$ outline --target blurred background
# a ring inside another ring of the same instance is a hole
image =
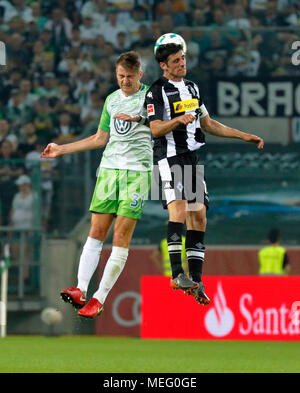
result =
[[[267,235],[271,228],[279,228],[282,242],[290,255],[290,275],[300,274],[300,52],[300,3],[296,0],[209,0],[127,0],[108,1],[102,0],[0,0],[0,39],[6,47],[6,65],[0,65],[0,244],[10,244],[11,256],[8,298],[8,333],[38,333],[44,330],[39,317],[42,309],[49,305],[63,310],[65,318],[60,330],[64,333],[95,332],[94,325],[81,325],[68,315],[72,312],[57,300],[60,290],[75,283],[79,256],[88,232],[90,216],[88,210],[96,179],[96,174],[102,151],[86,152],[57,159],[40,160],[40,153],[49,142],[67,143],[96,133],[105,97],[117,88],[114,72],[114,62],[120,53],[133,49],[140,53],[144,72],[143,83],[150,84],[162,74],[154,59],[153,48],[156,39],[164,33],[173,32],[181,34],[187,42],[187,78],[198,83],[204,103],[213,118],[229,126],[261,136],[265,141],[265,147],[261,152],[251,145],[207,135],[207,145],[198,152],[204,165],[210,200],[206,238],[207,253],[206,274],[258,274],[257,251],[268,243]],[[121,334],[138,335],[139,318],[117,315],[114,300],[122,291],[138,294],[129,296],[129,302],[139,297],[139,280],[141,274],[162,274],[156,257],[160,242],[164,237],[167,216],[159,201],[148,201],[133,237],[128,267],[124,274],[131,274],[136,282],[134,290],[118,285],[107,307],[110,311],[96,330],[101,333],[112,332],[112,317]],[[110,246],[110,235],[102,257],[105,262]],[[95,286],[104,263],[100,264],[100,269],[95,278]]]

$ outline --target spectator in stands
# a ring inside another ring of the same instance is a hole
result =
[[[81,113],[80,119],[81,123],[84,127],[87,126],[93,129],[97,128],[99,121],[101,113],[101,109],[103,108],[104,102],[101,98],[101,97],[97,88],[91,92],[90,96],[91,104],[83,107]]]
[[[57,143],[58,144],[62,144],[74,141],[76,137],[77,131],[76,127],[72,124],[72,118],[70,114],[70,113],[65,111],[60,114],[58,120],[58,126],[54,128],[53,142]]]
[[[161,23],[157,21],[153,21],[151,25],[151,28],[153,40],[155,42],[163,33]]]
[[[14,196],[10,213],[10,225],[17,231],[21,229],[26,230],[26,234],[31,233],[29,231],[38,223],[37,218],[39,210],[38,199],[37,194],[33,191],[30,177],[27,175],[21,175],[15,182],[18,188],[18,192]],[[26,242],[25,247],[24,263],[22,271],[23,275],[23,280],[28,280],[30,272],[29,266],[29,262],[32,258],[32,245],[30,242]],[[19,258],[20,252],[20,244],[17,242],[12,244],[11,252],[13,260]],[[13,235],[18,237],[18,231]]]
[[[289,26],[296,26],[300,24],[300,5],[298,0],[278,0],[277,3],[277,12],[280,19],[282,25]]]
[[[2,208],[2,221],[3,225],[8,225],[9,221],[9,213],[13,197],[16,191],[15,181],[17,177],[18,177],[24,173],[24,168],[20,162],[12,161],[20,157],[15,153],[13,151],[13,147],[11,142],[7,140],[3,140],[0,146],[0,163],[1,161],[0,170],[0,201]]]
[[[226,24],[226,26],[239,28],[246,29],[251,27],[250,21],[249,20],[246,16],[246,12],[244,8],[241,4],[236,3],[233,8],[233,13],[229,20]]]
[[[26,155],[26,154],[34,149],[38,139],[36,131],[36,128],[33,122],[29,121],[24,124],[23,125],[21,129],[19,141],[20,141],[18,149],[20,155],[23,159]]]
[[[267,7],[264,14],[263,23],[266,26],[278,26],[280,23],[279,15],[278,14],[276,4],[275,4],[272,6]]]
[[[74,89],[74,96],[80,105],[86,105],[89,99],[90,94],[92,90],[94,90],[96,86],[96,82],[94,78],[93,69],[92,71],[92,66],[87,63],[83,63],[79,68],[76,79]]]
[[[30,79],[26,78],[25,78],[20,81],[20,96],[22,101],[27,108],[32,107],[33,103],[38,99],[38,95],[33,93],[32,90],[32,84]]]
[[[6,116],[7,120],[11,123],[11,127],[12,131],[18,135],[19,133],[19,129],[23,121],[28,118],[29,114],[29,107],[27,107],[22,99],[22,97],[19,89],[13,89],[10,94],[10,98],[7,105],[6,110]]]
[[[117,42],[117,34],[121,31],[127,33],[127,29],[125,25],[120,24],[118,21],[118,12],[119,12],[117,8],[112,8],[112,7],[107,9],[107,11],[106,20],[104,24],[100,26],[99,31],[100,34],[104,36],[105,41],[110,43],[114,46],[116,46]]]
[[[52,72],[48,72],[44,74],[43,79],[43,85],[39,87],[35,90],[35,93],[38,97],[43,98],[49,99],[52,97],[58,97],[59,91],[58,85],[58,81],[54,73]]]
[[[249,50],[247,42],[243,40],[240,40],[238,45],[234,48],[232,56],[228,59],[227,74],[229,76],[236,76],[240,75],[247,76],[255,76],[257,75],[261,60],[259,52],[256,50]]]
[[[151,36],[151,32],[148,26],[143,24],[141,24],[138,29],[137,38],[137,39],[131,46],[133,50],[139,51],[140,48],[151,48],[153,44],[153,39]]]
[[[0,144],[5,140],[8,135],[10,129],[10,125],[7,119],[0,119]]]
[[[13,33],[9,38],[6,47],[6,52],[7,58],[11,61],[16,61],[21,64],[25,65],[29,64],[30,60],[31,59],[30,54],[24,45],[24,40],[21,34],[17,33]]]
[[[52,139],[53,131],[53,124],[54,124],[52,112],[47,99],[45,98],[40,98],[35,102],[31,112],[31,118],[36,128],[36,132],[39,139],[44,141],[44,143],[48,143]]]
[[[55,113],[66,111],[70,113],[75,118],[76,118],[80,115],[81,111],[81,109],[74,97],[72,92],[71,87],[67,80],[61,80],[60,84],[58,87],[58,94],[57,99],[55,103],[54,110]]]
[[[101,26],[105,23],[106,19],[106,13],[107,7],[108,5],[106,0],[89,0],[82,6],[81,13],[84,16],[88,15],[92,15],[93,19],[93,22],[96,28],[101,28]]]
[[[121,54],[121,53],[129,51],[131,49],[130,42],[129,38],[126,32],[122,31],[120,31],[117,35],[116,39],[115,50],[116,54]]]
[[[32,21],[32,10],[30,6],[28,6],[26,1],[22,0],[11,0],[11,1],[13,5],[15,14],[21,17],[24,21],[28,23],[28,22]]]
[[[21,175],[16,181],[15,183],[18,187],[18,192],[14,196],[10,213],[10,221],[12,226],[17,229],[20,228],[29,230],[34,226],[35,210],[37,206],[37,195],[33,192],[30,177],[27,175]]]
[[[98,34],[98,29],[93,23],[93,19],[91,15],[88,14],[84,16],[81,24],[79,25],[80,37],[81,42],[89,46],[93,44]],[[73,40],[73,35],[72,38]]]
[[[48,224],[52,203],[54,188],[53,187],[53,178],[57,173],[56,167],[57,165],[57,159],[41,159],[40,155],[46,146],[43,140],[38,140],[35,146],[34,150],[30,151],[25,157],[25,163],[26,169],[30,172],[35,165],[39,165],[41,170],[41,177],[42,179],[41,184],[42,192],[43,214],[43,228],[47,231]]]
[[[192,27],[203,27],[207,26],[207,18],[205,12],[201,9],[194,9],[190,16],[191,24]]]
[[[202,67],[206,69],[208,68],[210,63],[213,59],[213,58],[217,56],[221,56],[225,58],[227,58],[229,54],[230,46],[228,42],[224,39],[219,31],[215,30],[214,30],[210,32],[209,40],[210,38],[210,44],[208,48],[203,53],[201,58],[203,61]]]
[[[52,40],[54,44],[57,49],[63,47],[68,44],[72,37],[72,29],[73,25],[69,18],[65,14],[65,10],[58,8],[54,8],[51,13],[51,17],[45,25],[45,29],[52,32]]]
[[[8,26],[9,27],[8,31],[11,35],[15,33],[19,34],[22,36],[24,35],[26,27],[26,23],[25,22],[21,17],[16,15],[9,21]],[[26,43],[24,40],[24,45],[26,45]]]
[[[172,24],[175,26],[182,26],[187,24],[187,17],[186,13],[188,10],[186,3],[184,1],[178,0],[173,1],[169,0],[164,0],[156,5],[156,15],[159,21],[163,21],[164,20],[166,16],[170,16],[172,20]],[[170,29],[172,30],[166,30],[166,32],[171,32],[174,30]],[[162,28],[165,28],[164,24]]]
[[[32,16],[32,21],[36,24],[38,31],[42,31],[44,29],[46,22],[47,24],[48,18],[44,15],[42,14],[41,5],[39,1],[35,1],[30,4],[30,7],[32,11],[31,18]]]
[[[258,254],[259,264],[259,275],[281,275],[288,274],[290,269],[288,256],[285,248],[280,245],[281,241],[280,236],[280,231],[276,228],[270,230],[268,237],[269,245],[260,250]]]
[[[140,27],[143,26],[147,28],[151,27],[150,26],[150,22],[148,18],[147,19],[147,14],[145,8],[141,6],[135,6],[131,13],[131,17],[126,21],[126,26],[133,42],[135,42],[139,41],[140,37]]]

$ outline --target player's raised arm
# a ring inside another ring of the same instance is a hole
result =
[[[108,141],[109,137],[109,132],[104,131],[99,128],[97,132],[93,135],[87,138],[74,142],[68,144],[58,145],[54,143],[49,143],[41,154],[41,158],[55,158],[62,155],[75,153],[88,150],[92,150],[102,148],[105,146]]]
[[[211,118],[208,115],[200,119],[201,128],[206,132],[212,135],[227,138],[233,138],[240,139],[244,141],[256,144],[257,148],[261,149],[264,147],[264,143],[263,139],[255,135],[239,131],[239,130],[229,127]]]

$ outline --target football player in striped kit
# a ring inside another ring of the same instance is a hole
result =
[[[207,221],[206,214],[209,204],[209,200],[205,182],[203,166],[199,165],[196,151],[202,147],[205,143],[204,131],[217,136],[227,138],[236,138],[248,142],[254,143],[259,149],[263,148],[264,143],[262,138],[226,126],[210,118],[209,114],[203,102],[197,84],[186,79],[186,61],[182,46],[175,44],[160,45],[156,50],[155,57],[163,72],[163,76],[153,83],[146,95],[145,105],[147,106],[148,117],[154,142],[154,166],[158,168],[159,182],[161,188],[163,207],[168,209],[169,215],[169,221],[167,227],[167,237],[172,271],[171,288],[180,289],[191,295],[201,304],[208,305],[210,301],[204,290],[202,279],[202,270],[205,252],[204,240]],[[182,237],[185,222],[187,227],[186,236],[186,252],[188,257],[189,277],[185,275],[181,265]]]

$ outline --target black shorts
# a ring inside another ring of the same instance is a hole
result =
[[[195,203],[195,202],[204,204],[208,211],[209,205],[209,200],[204,173],[204,166],[199,163],[199,159],[195,151],[159,160],[154,167],[154,176],[155,180],[159,185],[161,202],[164,208],[166,209],[169,203],[175,200],[186,200],[190,203]]]

